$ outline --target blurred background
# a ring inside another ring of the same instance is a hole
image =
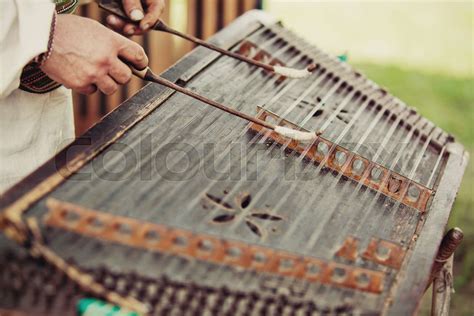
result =
[[[455,257],[455,293],[451,305],[452,315],[472,315],[474,310],[474,135],[474,77],[473,73],[474,27],[474,1],[347,1],[243,0],[167,0],[167,6],[163,19],[173,27],[205,39],[232,21],[236,17],[249,9],[262,8],[282,20],[284,25],[318,47],[335,55],[345,55],[349,63],[408,104],[417,108],[419,112],[456,137],[466,148],[472,157],[450,218],[449,227],[459,226],[465,232],[465,238]],[[143,86],[143,81],[135,79],[114,95],[107,97],[98,93],[88,97],[75,95],[76,130],[79,135]],[[134,37],[148,51],[152,68],[158,72],[165,70],[194,46],[178,38],[156,32],[145,37]],[[94,3],[79,7],[78,14],[100,20],[105,18]],[[430,299],[428,290],[421,309],[422,316],[429,313]]]

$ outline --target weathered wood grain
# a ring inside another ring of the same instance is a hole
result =
[[[412,313],[417,309],[418,305],[430,279],[430,272],[445,230],[451,208],[457,194],[457,189],[459,186],[468,161],[468,155],[459,144],[451,144],[450,153],[443,175],[440,180],[437,191],[434,197],[431,209],[426,218],[421,221],[414,236],[415,238],[410,246],[412,253],[409,260],[406,260],[402,271],[399,276],[398,285],[393,289],[394,297],[391,306],[386,307],[388,315],[399,315]]]

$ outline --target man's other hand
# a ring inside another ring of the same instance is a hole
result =
[[[84,94],[90,94],[99,89],[106,94],[112,94],[118,89],[118,85],[127,83],[131,77],[131,70],[125,63],[133,64],[138,69],[144,69],[148,64],[148,59],[142,47],[134,42],[107,28],[93,20],[73,15],[58,15],[52,53],[50,57],[40,68],[51,78],[69,88]]]
[[[136,24],[128,23],[114,15],[109,15],[107,18],[107,24],[113,29],[128,36],[136,35],[140,35],[149,30],[154,25],[155,25],[162,14],[165,7],[165,0],[145,0],[142,6],[142,1],[138,0],[123,0],[123,6],[126,13],[132,20],[140,23]]]

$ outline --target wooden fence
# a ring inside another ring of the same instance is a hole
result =
[[[261,7],[261,0],[166,0],[166,10],[161,18],[172,27],[204,39],[208,38],[217,31],[228,24],[238,16],[248,10]],[[106,114],[132,95],[145,84],[142,81],[134,77],[128,84],[123,86],[113,95],[107,96],[99,92],[89,96],[74,94],[74,106],[76,130],[76,134],[80,135],[99,120]],[[150,32],[144,36],[136,36],[131,39],[143,46],[149,57],[151,68],[158,73],[162,72],[186,53],[193,48],[193,44],[168,34],[157,32]],[[79,6],[76,13],[105,23],[106,14],[99,9],[94,2]]]

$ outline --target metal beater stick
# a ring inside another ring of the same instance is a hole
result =
[[[317,137],[314,132],[305,132],[286,127],[275,125],[229,107],[200,95],[188,89],[182,87],[157,75],[148,67],[142,70],[138,70],[132,66],[130,66],[134,75],[144,80],[154,82],[163,85],[176,91],[180,92],[207,104],[248,121],[275,131],[283,136],[298,140],[311,140]]]
[[[193,36],[178,31],[170,27],[160,20],[150,29],[164,32],[175,35],[199,45],[218,52],[222,54],[242,61],[264,69],[290,78],[294,78],[298,79],[308,77],[316,68],[316,64],[311,64],[303,69],[297,69],[276,65],[266,64],[228,50],[222,48]],[[108,12],[118,16],[126,20],[131,23],[137,23],[136,21],[132,21],[124,11],[121,2],[114,0],[96,0],[100,8],[101,8]]]

